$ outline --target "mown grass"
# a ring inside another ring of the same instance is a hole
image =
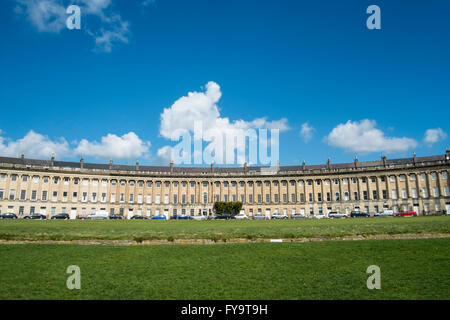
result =
[[[396,218],[368,218],[346,219],[308,220],[262,220],[240,221],[236,220],[226,221],[154,221],[128,220],[82,221],[78,220],[68,221],[61,221],[49,220],[45,221],[23,220],[0,220],[0,239],[9,240],[133,240],[140,242],[147,240],[204,239],[211,239],[216,241],[237,238],[255,239],[260,238],[286,238],[335,237],[357,235],[386,234],[450,233],[450,216],[435,216],[433,217]]]
[[[339,241],[304,243],[272,243],[152,246],[125,246],[29,245],[0,245],[0,299],[450,299],[450,278],[447,273],[450,263],[450,239],[436,239],[353,241]],[[66,286],[67,277],[66,270],[69,265],[78,265],[81,270],[81,290],[69,290]],[[369,276],[366,272],[368,265],[378,265],[381,270],[381,290],[367,290],[366,281]]]

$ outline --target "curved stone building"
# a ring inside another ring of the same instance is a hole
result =
[[[237,167],[192,167],[164,166],[117,165],[112,163],[104,164],[62,161],[25,159],[23,153],[21,158],[0,157],[0,213],[12,212],[22,217],[34,212],[50,216],[60,213],[68,213],[73,219],[97,211],[119,214],[129,217],[140,214],[145,216],[183,214],[190,215],[213,214],[214,201],[241,201],[246,214],[251,216],[259,213],[269,216],[277,212],[289,215],[297,213],[309,216],[335,211],[348,213],[354,209],[373,213],[388,208],[397,211],[413,210],[422,215],[433,214],[445,210],[450,213],[449,173],[450,165],[450,150],[442,155],[396,159],[388,159],[384,157],[378,161],[359,162],[356,158],[353,162],[336,164],[329,162],[323,165],[279,166],[275,168],[249,166]]]

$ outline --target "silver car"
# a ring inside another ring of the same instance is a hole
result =
[[[348,216],[348,215],[343,213],[337,212],[329,212],[328,217],[331,218],[347,218]]]

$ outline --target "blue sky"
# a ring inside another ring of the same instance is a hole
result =
[[[54,151],[59,159],[78,160],[82,153],[86,161],[106,162],[111,158],[118,163],[168,163],[167,147],[176,145],[160,129],[165,126],[168,131],[184,125],[189,129],[188,119],[199,117],[209,123],[224,123],[225,128],[236,128],[240,123],[249,128],[268,128],[280,125],[280,161],[281,165],[298,164],[303,160],[311,164],[325,163],[330,156],[332,162],[351,162],[356,153],[361,161],[377,159],[384,153],[389,158],[411,156],[414,150],[418,155],[443,154],[448,145],[450,94],[450,1],[369,1],[161,0],[147,1],[89,0],[5,0],[0,4],[0,109],[0,155],[19,156],[22,149],[27,157],[46,158]],[[81,30],[68,30],[64,25],[67,15],[59,9],[77,3],[82,9]],[[366,8],[373,3],[381,8],[381,30],[368,30]],[[188,111],[176,109],[176,102],[193,91],[209,105],[200,105],[194,100],[187,101]],[[214,97],[208,100],[207,83],[214,85]],[[308,140],[300,133],[303,125],[311,133]],[[166,107],[171,117],[161,118]]]

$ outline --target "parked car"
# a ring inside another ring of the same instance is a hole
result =
[[[322,219],[327,217],[323,214],[318,214],[316,215],[312,215],[312,218],[315,219]]]
[[[159,216],[154,216],[150,219],[153,220],[166,220],[166,216],[162,215],[157,215]]]
[[[176,220],[190,220],[191,218],[190,216],[184,215],[174,215],[170,218]]]
[[[329,212],[328,217],[331,218],[347,218],[348,216],[347,214],[338,212]]]
[[[47,218],[46,215],[41,214],[37,213],[33,213],[35,214],[28,215],[22,218],[25,219],[36,219],[43,220]]]
[[[191,219],[199,221],[202,220],[206,220],[209,218],[205,215],[196,215],[191,217],[193,218]]]
[[[247,215],[244,213],[240,213],[236,215],[235,214],[235,219],[240,220],[245,220],[249,219]]]
[[[135,215],[133,216],[129,219],[138,220],[146,220],[147,218],[147,217],[139,215]]]
[[[288,218],[287,214],[275,213],[272,215],[272,219],[288,219]]]
[[[228,214],[217,214],[213,216],[213,219],[216,220],[226,220],[235,219],[234,215]]]
[[[413,211],[409,211],[411,212],[400,212],[395,214],[396,217],[400,217],[401,215],[401,217],[410,216],[417,216],[417,213]]]
[[[373,215],[376,217],[390,217],[394,216],[394,214],[393,210],[385,210],[381,212],[377,212]]]
[[[264,220],[268,219],[268,217],[264,215],[260,214],[257,214],[253,216],[252,219],[257,220]]]
[[[7,213],[2,215],[1,214],[1,219],[16,219],[18,218],[16,214],[12,213]]]
[[[90,220],[105,220],[109,218],[109,217],[108,213],[100,211],[101,212],[90,213],[92,214],[87,215],[85,219]]]
[[[366,212],[360,211],[352,211],[350,215],[352,217],[370,217],[370,214]]]
[[[109,219],[115,219],[120,220],[124,218],[120,215],[114,214],[113,214],[109,216]]]
[[[308,218],[304,215],[300,214],[293,214],[291,217],[291,219],[306,219]]]
[[[70,218],[69,214],[65,213],[61,213],[56,215],[55,215],[50,218],[53,219],[58,219],[69,220]]]

